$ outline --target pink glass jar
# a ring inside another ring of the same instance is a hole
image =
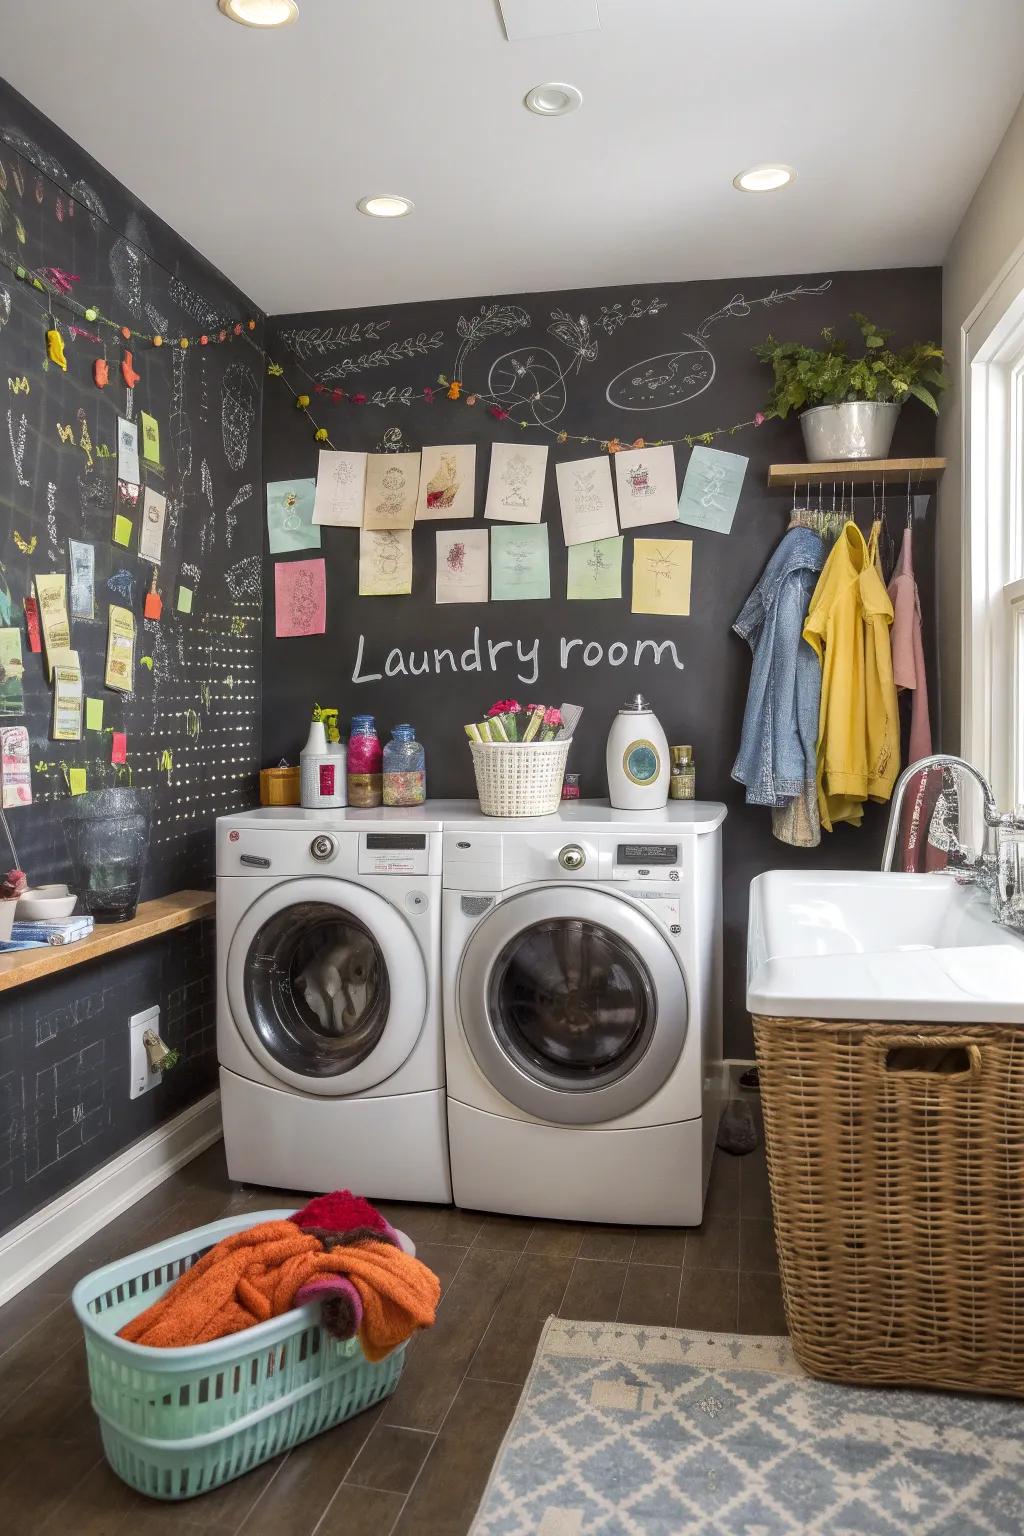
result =
[[[377,733],[373,715],[358,715],[353,718],[348,748],[347,766],[348,802],[351,807],[379,807],[382,803],[382,747]]]

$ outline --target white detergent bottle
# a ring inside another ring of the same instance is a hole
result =
[[[612,723],[607,742],[606,760],[610,805],[623,810],[646,810],[665,806],[668,798],[670,768],[667,738],[659,721],[642,695],[637,694],[620,709]]]

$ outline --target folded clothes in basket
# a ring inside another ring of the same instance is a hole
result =
[[[416,1330],[433,1324],[440,1293],[440,1282],[428,1267],[380,1234],[350,1242],[337,1241],[337,1235],[305,1232],[291,1220],[265,1222],[222,1240],[181,1276],[163,1297],[118,1332],[127,1341],[160,1348],[192,1346],[244,1330],[290,1310],[305,1287],[324,1277],[343,1276],[358,1296],[361,1311],[357,1331],[362,1350],[369,1361],[380,1361],[405,1342]]]

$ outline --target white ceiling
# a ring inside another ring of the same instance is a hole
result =
[[[258,32],[227,22],[213,0],[0,0],[0,67],[8,79],[271,313],[565,287],[939,262],[1024,90],[1024,4],[1019,0],[682,0],[600,0],[602,30],[509,44],[494,0],[300,0],[300,20],[279,32]],[[585,95],[582,110],[564,119],[540,120],[521,106],[528,87],[550,79],[574,82]],[[733,174],[764,159],[796,166],[799,180],[786,191],[757,197],[733,191]],[[372,220],[354,209],[359,197],[379,191],[406,194],[417,206],[406,220]]]

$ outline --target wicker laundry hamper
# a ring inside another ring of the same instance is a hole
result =
[[[794,1352],[813,1376],[861,1384],[893,1383],[1024,1396],[1024,1031],[1004,1026],[905,1025],[755,1017],[754,1027],[779,1265]]]

